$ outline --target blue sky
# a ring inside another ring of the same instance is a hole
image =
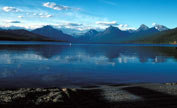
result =
[[[145,24],[152,28],[152,23],[161,24],[166,26],[170,28],[174,28],[177,27],[176,22],[177,24],[177,0],[0,0],[0,26],[3,27],[24,27],[29,29],[33,29],[45,25],[53,25],[59,28],[68,28],[74,30],[81,30],[81,31],[93,28],[96,29],[103,29],[109,26],[109,25],[113,25],[118,27],[122,29],[133,29],[138,28],[141,24]]]

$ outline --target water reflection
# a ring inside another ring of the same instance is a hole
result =
[[[176,81],[177,70],[176,66],[177,66],[176,58],[177,60],[177,49],[174,47],[164,47],[142,46],[136,46],[102,45],[75,45],[71,46],[65,45],[0,45],[0,82],[1,80],[0,86],[4,86],[9,87],[9,86],[22,87],[20,86],[26,87],[30,86],[37,87],[42,86],[46,87],[51,86],[79,85],[86,84],[114,83],[137,82],[157,82]],[[18,83],[18,85],[15,84]]]
[[[0,45],[0,60],[5,63],[10,64],[11,64],[12,60],[14,60],[14,62],[18,59],[29,60],[33,61],[34,60],[50,60],[68,62],[75,62],[79,61],[90,62],[100,62],[98,61],[105,62],[128,63],[140,62],[143,63],[149,62],[158,63],[166,62],[169,58],[172,58],[177,59],[177,49],[174,47],[150,47],[124,46],[114,46],[104,45],[100,46],[98,45],[94,46],[90,46],[80,45],[82,46],[77,45],[70,47],[71,46],[61,45],[22,45]]]

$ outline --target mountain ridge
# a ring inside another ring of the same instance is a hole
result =
[[[118,27],[110,26],[103,31],[101,32],[97,32],[93,34],[89,34],[89,35],[87,34],[91,31],[93,31],[93,29],[89,30],[89,31],[82,35],[78,38],[80,42],[86,42],[90,43],[88,42],[95,43],[120,43],[122,41],[127,41],[140,39],[146,37],[150,37],[148,36],[154,35],[164,30],[168,30],[166,29],[168,28],[162,25],[155,26],[150,28],[144,24],[142,24],[137,30],[127,31],[120,30]]]
[[[140,44],[144,43],[149,44],[177,44],[177,28],[174,29],[166,30],[158,33],[154,35],[152,35],[148,37],[146,37],[138,40],[123,42],[126,43],[133,43]]]
[[[53,40],[44,36],[43,36],[36,34],[33,33],[29,31],[22,29],[18,30],[0,30],[0,40],[4,40],[15,41],[55,41],[57,40]]]
[[[128,30],[124,31],[118,28],[119,27],[110,26],[103,31],[99,32],[93,29],[91,29],[86,32],[82,35],[77,38],[73,37],[70,35],[63,33],[62,30],[56,29],[53,27],[49,25],[44,26],[31,31],[32,32],[25,30],[21,29],[17,30],[1,30],[0,28],[0,31],[6,31],[12,34],[18,35],[22,37],[22,35],[27,36],[32,36],[32,38],[34,34],[36,36],[38,35],[39,37],[42,36],[49,40],[64,41],[68,42],[85,43],[121,43],[127,41],[127,42],[146,39],[151,38],[153,37],[151,36],[159,35],[159,33],[170,30],[165,26],[161,25],[155,25],[155,26],[150,28],[144,24],[143,24],[136,30]],[[18,39],[20,38],[19,36]],[[9,36],[8,38],[10,38]],[[33,41],[33,38],[32,39]]]
[[[31,32],[41,35],[51,38],[56,40],[69,41],[73,41],[76,39],[71,36],[67,34],[65,34],[60,30],[56,29],[49,25],[46,26],[42,26],[44,27],[38,28],[36,29],[31,31]]]

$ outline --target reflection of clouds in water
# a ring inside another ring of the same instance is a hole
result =
[[[15,62],[19,60],[28,61],[32,61],[37,60],[35,61],[39,60],[37,61],[42,60],[49,60],[46,58],[44,58],[39,55],[33,54],[22,54],[18,55],[16,54],[9,53],[5,54],[0,54],[0,62],[1,60],[0,64],[13,64],[17,63]]]
[[[38,71],[45,70],[50,70],[50,67],[48,66],[39,66]]]
[[[57,61],[60,63],[64,63],[69,64],[67,63],[72,64],[89,64],[87,63],[98,65],[115,65],[115,62],[108,61],[110,60],[106,57],[104,56],[96,56],[92,57],[86,54],[85,55],[83,54],[81,55],[73,55],[59,56],[53,57],[52,60]]]
[[[155,59],[151,60],[144,58],[144,59],[137,56],[136,54],[128,55],[121,53],[120,54],[117,58],[112,59],[112,60],[104,55],[97,55],[91,56],[87,53],[82,52],[74,52],[74,53],[72,56],[71,53],[67,53],[55,56],[49,59],[42,56],[38,55],[33,52],[29,52],[29,53],[16,54],[12,53],[0,54],[0,64],[14,64],[18,62],[19,63],[29,62],[30,61],[34,62],[35,61],[40,62],[38,61],[42,62],[44,61],[57,63],[60,64],[87,64],[104,65],[110,65],[114,66],[119,63],[137,63],[141,62],[142,64],[143,62],[158,63],[165,62],[166,58],[160,56],[156,56]],[[21,65],[20,64],[16,67],[18,68],[21,68]],[[48,70],[51,68],[47,67],[46,70]],[[44,68],[40,68],[37,70],[41,70]]]
[[[139,62],[139,58],[138,60],[137,56],[128,56],[121,54],[120,57],[117,58],[117,62],[120,63],[138,63]]]
[[[34,61],[32,60],[49,60],[47,58],[43,58],[42,56],[34,54],[21,54],[19,57],[18,55],[13,58],[17,59],[21,59]]]
[[[161,63],[166,61],[166,57],[162,56],[156,56],[154,60],[155,63]]]
[[[0,62],[1,60],[0,64],[12,64],[12,57],[11,59],[10,54],[1,54],[0,57]]]
[[[115,64],[115,62],[113,61],[108,61],[110,60],[106,57],[104,56],[101,56],[97,57],[92,57],[92,59],[90,60],[94,61],[95,64],[100,65],[110,65],[114,66]]]
[[[8,65],[13,64],[18,64],[27,62],[31,62],[30,61],[35,63],[35,61],[38,62],[43,62],[45,61],[49,63],[64,64],[85,64],[102,65],[110,65],[114,66],[117,64],[124,63],[122,64],[131,63],[147,63],[145,62],[154,63],[158,63],[165,62],[167,59],[167,57],[160,56],[152,57],[140,56],[139,53],[127,53],[116,52],[119,54],[113,58],[111,58],[106,54],[110,52],[104,53],[97,53],[93,54],[80,49],[78,51],[78,49],[76,50],[66,50],[63,52],[50,58],[47,58],[41,55],[37,54],[35,53],[37,52],[30,51],[18,53],[12,52],[7,52],[5,51],[0,53],[0,64],[4,64]],[[19,68],[22,66],[18,65],[17,68]],[[39,70],[42,70],[42,68],[39,68]],[[49,66],[47,70],[51,69],[49,68]],[[115,54],[114,51],[113,54]]]
[[[70,83],[74,84],[83,83],[84,81],[88,82],[92,80],[96,82],[100,80],[104,82],[115,82],[119,81],[126,82],[140,82],[141,80],[136,78],[130,79],[132,77],[141,71],[147,72],[147,66],[153,67],[148,69],[151,70],[158,69],[157,72],[163,72],[164,67],[160,64],[155,66],[150,64],[155,64],[160,63],[169,64],[166,62],[174,63],[175,65],[177,56],[170,52],[166,54],[166,52],[172,49],[158,48],[150,47],[130,47],[96,46],[77,46],[73,45],[72,47],[53,46],[47,47],[49,46],[31,46],[27,47],[25,46],[9,46],[7,47],[1,46],[0,51],[0,77],[1,81],[12,81],[16,79],[21,80],[22,77],[26,81],[50,85]],[[171,64],[165,69],[172,68],[175,73],[175,66],[169,67]],[[132,76],[127,72],[131,72],[135,72]],[[138,69],[140,65],[143,69]],[[175,48],[173,52],[177,52]],[[103,77],[97,77],[97,75],[101,76]],[[108,75],[107,73],[111,73]]]

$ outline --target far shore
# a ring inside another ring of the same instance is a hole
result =
[[[34,41],[18,40],[0,40],[0,45],[4,45],[3,44],[8,45],[8,44],[12,45],[21,44],[22,41],[24,44],[24,41],[27,45],[32,43],[35,44],[35,43],[40,44],[40,43],[45,44],[49,44],[47,43],[54,44],[64,44],[75,45],[79,44],[88,45],[118,45],[125,46],[123,45],[128,46],[175,46],[176,48],[177,44],[173,44],[159,43],[95,43],[81,42],[83,43],[77,42],[72,42],[60,41],[54,40],[50,41],[52,40],[36,41],[38,40]],[[7,41],[7,44],[6,43]],[[20,43],[17,43],[18,42]]]
[[[36,108],[50,108],[48,107],[55,108],[176,108],[177,106],[177,102],[176,104],[177,98],[177,83],[167,83],[163,84],[157,83],[145,83],[143,84],[123,84],[111,85],[89,86],[85,86],[77,88],[23,88],[9,89],[1,88],[0,91],[0,104],[1,108]]]

